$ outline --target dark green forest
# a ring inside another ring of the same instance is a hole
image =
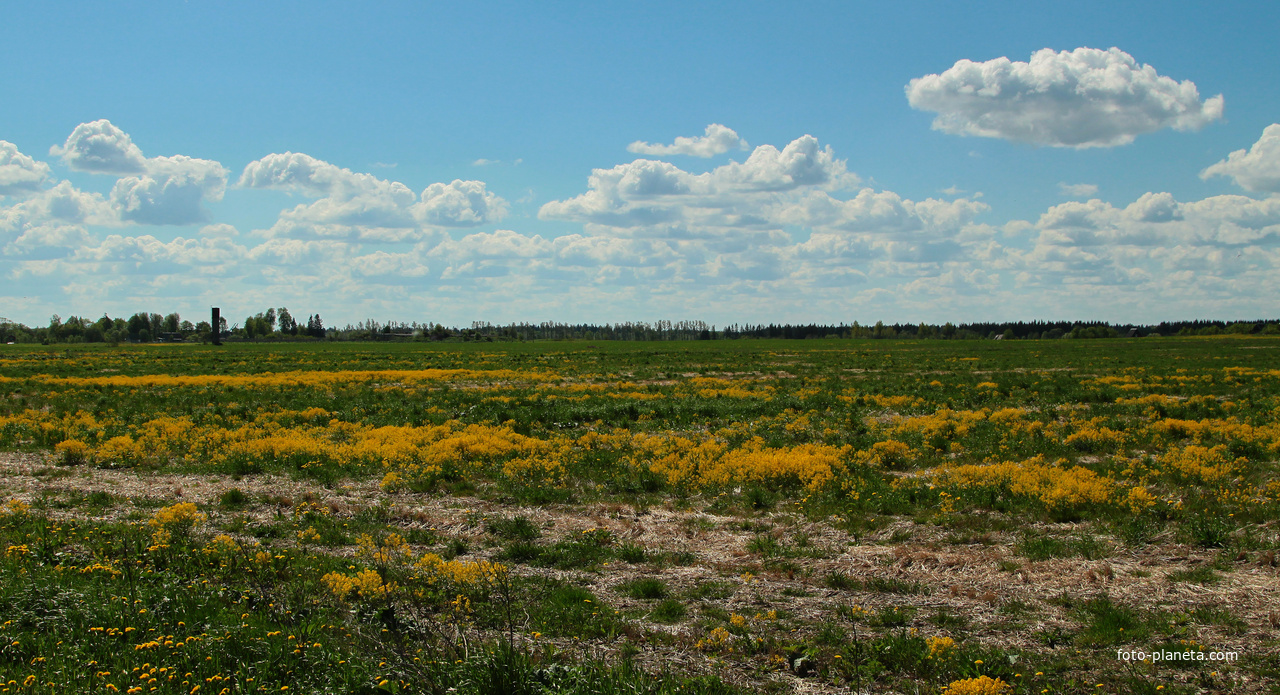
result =
[[[271,308],[233,323],[221,316],[217,340],[234,342],[247,341],[486,341],[577,340],[672,341],[760,339],[912,339],[945,340],[1018,339],[1084,339],[1237,334],[1280,334],[1280,319],[1166,321],[1155,324],[1116,324],[1099,321],[1020,321],[930,324],[925,323],[861,324],[857,321],[822,324],[730,324],[719,326],[698,320],[604,323],[521,322],[501,325],[478,321],[466,327],[446,326],[439,323],[367,320],[341,327],[327,326],[318,312],[299,319],[286,307]],[[196,342],[215,341],[211,315],[194,322],[175,313],[137,312],[128,318],[104,316],[97,318],[53,315],[46,326],[30,326],[0,317],[0,342],[26,344]]]

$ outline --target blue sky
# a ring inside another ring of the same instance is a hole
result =
[[[1268,3],[1126,3],[539,3],[186,3],[5,3],[0,91],[0,317],[39,324],[50,316],[177,312],[196,318],[217,304],[232,318],[280,305],[339,324],[366,318],[444,322],[705,320],[713,323],[1085,319],[1145,322],[1191,318],[1274,317],[1280,272],[1280,126],[1274,41],[1280,10]]]

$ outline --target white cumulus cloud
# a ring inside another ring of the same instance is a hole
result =
[[[1158,74],[1153,66],[1138,64],[1133,57],[1115,47],[1105,51],[1083,47],[1059,53],[1047,48],[1033,54],[1029,62],[1010,61],[1006,56],[981,63],[962,59],[945,72],[912,79],[905,91],[912,108],[938,113],[932,128],[951,134],[990,137],[1047,146],[1080,148],[1117,146],[1131,142],[1136,136],[1166,128],[1181,130],[1198,129],[1222,116],[1223,100],[1221,95],[1201,101],[1195,84],[1188,80],[1180,82]]]
[[[375,310],[391,317],[408,305],[418,307],[434,320],[524,320],[534,308],[549,315],[606,320],[634,311],[705,318],[761,319],[802,321],[834,316],[875,320],[965,320],[997,307],[1004,313],[1135,320],[1147,316],[1259,314],[1272,310],[1280,282],[1280,196],[1225,195],[1183,202],[1162,191],[1143,194],[1125,205],[1085,199],[1097,192],[1092,184],[1059,184],[1067,198],[1027,221],[977,222],[990,207],[959,189],[921,200],[862,186],[828,147],[805,135],[783,147],[763,146],[699,175],[648,157],[594,172],[579,195],[544,205],[539,217],[580,223],[555,237],[517,229],[454,231],[502,218],[508,205],[479,181],[436,183],[421,191],[296,153],[272,154],[246,166],[239,185],[288,191],[301,198],[282,211],[272,228],[244,236],[218,220],[182,237],[98,233],[97,227],[200,217],[200,202],[222,197],[227,173],[215,162],[178,156],[143,158],[143,170],[121,176],[108,196],[78,190],[66,181],[51,185],[45,168],[0,145],[0,165],[16,165],[19,196],[0,204],[0,256],[11,285],[27,294],[75,298],[115,314],[145,306],[243,306],[248,313],[269,305],[348,313]],[[1251,151],[1236,152],[1203,175],[1232,175],[1257,190],[1266,190],[1258,164],[1267,159],[1274,125]],[[49,298],[45,314],[66,309]]]
[[[50,154],[61,157],[64,163],[73,170],[97,173],[125,175],[143,173],[146,169],[146,161],[140,149],[132,141],[129,135],[106,119],[81,124],[76,127],[63,145],[51,147]]]
[[[449,240],[439,245],[430,252],[433,257],[443,258],[455,263],[480,260],[503,259],[515,261],[549,257],[554,251],[552,244],[539,235],[527,236],[511,230],[500,229],[490,233],[480,232],[469,234],[458,240]]]
[[[7,190],[0,185],[0,193],[27,193],[15,204],[0,208],[0,251],[6,259],[46,265],[56,259],[62,259],[97,243],[88,232],[87,225],[119,225],[118,217],[100,194],[83,192],[66,180],[46,189],[38,188],[49,172],[48,166],[23,155],[8,143],[0,141],[0,181],[7,181],[10,186]]]
[[[771,145],[763,145],[754,149],[748,159],[742,163],[732,162],[711,172],[712,178],[717,184],[764,191],[782,191],[807,186],[830,188],[844,188],[857,184],[857,177],[848,173],[845,160],[837,160],[830,146],[820,147],[817,139],[809,134],[792,141],[780,151]]]
[[[238,183],[241,188],[277,189],[298,193],[318,200],[283,211],[271,234],[283,236],[391,242],[421,239],[432,234],[431,230],[447,227],[471,227],[499,220],[507,214],[507,201],[487,190],[484,182],[456,180],[448,184],[438,183],[430,185],[419,196],[402,183],[381,179],[366,173],[357,173],[300,153],[270,154],[247,165]]]
[[[221,201],[229,172],[217,162],[180,155],[147,158],[127,134],[105,118],[76,126],[63,146],[53,146],[50,153],[59,156],[73,170],[120,176],[108,198],[119,222],[158,225],[185,225],[208,221],[208,214],[203,205],[204,201]]]
[[[271,238],[249,250],[249,259],[261,265],[282,269],[288,272],[307,270],[313,272],[320,268],[325,272],[337,272],[341,270],[341,266],[330,265],[342,261],[349,257],[350,247],[344,243],[327,240],[309,240],[278,238]]]
[[[893,236],[918,239],[952,236],[977,215],[989,209],[986,204],[966,199],[947,201],[930,198],[919,202],[906,199],[891,191],[877,191],[865,187],[855,196],[847,200],[837,199],[823,192],[813,192],[779,211],[778,220],[787,224],[801,225],[826,231],[835,231],[871,233],[883,237]]]
[[[1054,206],[1041,215],[1036,225],[1041,230],[1039,243],[1082,247],[1112,244],[1156,246],[1165,244],[1228,245],[1257,240],[1276,232],[1280,201],[1257,201],[1241,196],[1217,196],[1184,204],[1165,192],[1147,192],[1122,209],[1097,199],[1084,202],[1073,201]],[[1254,232],[1241,232],[1251,228]]]
[[[190,291],[195,283],[208,287],[207,281],[198,278],[216,277],[225,280],[246,278],[247,249],[228,238],[188,239],[181,237],[166,242],[149,235],[132,236],[112,234],[100,240],[95,239],[76,248],[74,254],[58,261],[57,265],[47,268],[70,284],[96,280],[98,291],[127,287],[131,293],[145,285],[148,294],[153,293],[168,302]],[[219,289],[225,297],[229,284]]]
[[[682,259],[671,244],[653,240],[629,239],[571,234],[554,239],[557,260],[564,266],[597,267],[611,266],[636,267],[669,266]]]
[[[1201,172],[1201,178],[1207,179],[1212,176],[1229,176],[1239,185],[1249,191],[1280,193],[1280,124],[1272,124],[1265,128],[1261,137],[1248,151],[1242,149],[1230,153],[1227,159],[1214,164]]]
[[[372,253],[351,259],[350,266],[355,273],[366,278],[383,278],[392,277],[401,278],[426,276],[429,272],[429,267],[422,264],[420,259],[413,253],[390,253],[380,250]]]
[[[473,180],[469,181],[455,180],[448,184],[433,183],[421,193],[421,200],[413,209],[415,216],[425,224],[446,227],[470,227],[502,219],[507,214],[507,204],[503,199],[488,191],[484,182]]]
[[[829,146],[821,147],[816,138],[805,134],[780,150],[771,145],[758,146],[744,162],[731,162],[702,174],[691,174],[667,162],[640,159],[608,169],[593,169],[586,192],[568,200],[547,202],[539,211],[539,218],[569,220],[622,229],[655,228],[664,225],[680,227],[680,234],[715,228],[738,230],[769,226],[772,209],[810,191],[850,189],[859,179],[848,171],[845,161],[837,159]]]
[[[386,195],[393,198],[413,194],[403,184],[387,181],[365,173],[356,173],[302,153],[285,152],[270,154],[246,166],[237,185],[244,188],[271,189],[290,191],[313,197],[330,197],[341,200],[345,200],[368,195]]]
[[[70,224],[56,220],[45,220],[9,228],[0,227],[0,251],[7,260],[45,260],[63,257],[79,248],[93,243],[84,225]]]
[[[626,149],[633,153],[657,156],[682,155],[707,158],[722,154],[735,149],[746,150],[749,144],[732,129],[720,124],[713,123],[707,126],[703,136],[692,137],[678,136],[671,145],[653,144],[641,141],[634,141]]]
[[[931,275],[986,259],[996,231],[972,221],[990,207],[973,199],[912,201],[893,192],[857,187],[859,180],[832,151],[807,134],[780,148],[762,144],[744,161],[734,161],[702,174],[692,174],[666,162],[645,159],[591,172],[587,191],[575,197],[545,204],[538,217],[583,222],[585,234],[556,254],[557,271],[592,273],[600,282],[645,281],[668,283],[670,288],[718,287],[726,294],[792,294]]]
[[[86,224],[114,224],[114,215],[100,195],[79,191],[66,180],[53,187],[27,197],[17,204],[0,209],[0,241],[13,242],[26,236],[28,244],[47,235],[51,229],[79,229],[76,238],[84,238]],[[59,238],[69,238],[68,232],[59,232]],[[41,230],[33,236],[27,236],[33,230]]]
[[[14,196],[37,192],[50,173],[49,166],[20,152],[15,144],[0,139],[0,196]]]
[[[182,225],[207,221],[208,215],[202,204],[205,200],[216,201],[221,200],[225,191],[228,171],[217,162],[178,155],[171,157],[159,157],[148,159],[146,173],[140,176],[123,177],[117,181],[110,195],[110,201],[123,221],[157,225]]]

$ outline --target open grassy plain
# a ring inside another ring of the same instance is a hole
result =
[[[1280,474],[1280,340],[1260,337],[1026,342],[753,341],[669,343],[333,344],[5,348],[0,367],[0,692],[71,693],[682,692],[1126,693],[1275,692],[1280,674]],[[1116,658],[1134,650],[1185,655],[1162,663]]]

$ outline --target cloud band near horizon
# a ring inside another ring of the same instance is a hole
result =
[[[551,235],[495,226],[509,217],[511,205],[483,181],[456,179],[420,189],[293,152],[269,154],[249,163],[233,186],[222,163],[181,155],[147,157],[127,133],[104,119],[79,125],[63,144],[52,146],[53,167],[0,140],[0,244],[10,313],[129,312],[148,307],[185,311],[212,302],[245,308],[288,305],[356,320],[369,315],[449,321],[547,319],[610,321],[639,316],[696,316],[710,321],[827,320],[951,320],[1054,317],[1136,319],[1261,315],[1274,305],[1280,268],[1280,197],[1221,195],[1183,201],[1156,190],[1120,206],[1095,199],[1051,205],[1035,220],[988,221],[999,214],[975,195],[917,200],[866,185],[832,149],[807,134],[779,147],[767,143],[698,174],[657,158],[643,158],[591,171],[584,192],[540,205],[538,219],[569,231]],[[1280,186],[1279,124],[1268,127],[1250,149],[1235,151],[1200,175],[1228,177],[1248,192],[1275,193]],[[207,202],[229,203],[262,190],[284,191],[304,199],[263,229],[239,230],[213,217]],[[652,156],[723,156],[746,142],[729,128],[712,123],[704,135],[661,146],[632,147]],[[1115,143],[1139,133],[1140,127],[1064,130],[1051,122],[1019,132],[1044,132],[1045,144]],[[1114,64],[1157,87],[1190,91],[1113,51],[1102,56],[1046,55],[1044,59]],[[55,167],[116,179],[107,195],[85,191],[55,176]],[[1196,127],[1217,117],[1209,99],[1194,114],[1189,110],[1161,127]],[[1097,194],[1096,185],[1061,183],[1061,193],[1077,198]],[[194,227],[192,232],[166,239],[160,229]],[[950,88],[919,83],[921,92],[947,94]],[[1026,82],[996,75],[997,87]]]

